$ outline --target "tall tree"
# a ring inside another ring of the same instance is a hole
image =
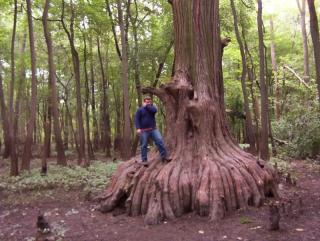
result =
[[[281,105],[280,101],[281,97],[280,90],[280,85],[278,75],[278,70],[276,56],[276,52],[274,38],[274,34],[273,19],[274,18],[270,17],[270,32],[271,38],[270,47],[271,61],[273,73],[274,80],[275,86],[275,116],[278,121],[281,115]]]
[[[260,157],[264,160],[268,160],[269,158],[268,140],[269,134],[269,129],[268,125],[269,121],[269,117],[268,96],[268,92],[266,83],[265,70],[265,63],[264,40],[263,31],[262,8],[262,1],[258,0],[258,6],[257,23],[258,27],[259,47],[259,71],[260,75],[259,78],[260,82],[261,104],[261,117],[260,140]]]
[[[4,93],[3,88],[3,83],[2,72],[3,66],[2,68],[2,64],[0,61],[0,105],[2,120],[2,124],[4,135],[5,144],[9,146],[9,151],[10,149],[10,142],[9,123],[9,119],[6,106]],[[19,174],[18,169],[18,163],[17,159],[11,159],[10,175],[15,176]]]
[[[89,165],[89,161],[86,157],[85,152],[85,135],[83,121],[83,115],[81,95],[81,88],[80,65],[80,61],[78,52],[75,45],[75,35],[74,31],[75,17],[75,7],[72,0],[70,2],[71,16],[70,23],[70,27],[68,30],[65,20],[65,3],[66,2],[62,1],[62,9],[61,22],[64,29],[67,35],[69,41],[72,57],[73,68],[75,80],[76,94],[76,104],[77,126],[78,140],[79,144],[78,153],[78,163],[80,164]]]
[[[54,55],[51,34],[48,24],[48,15],[50,4],[50,0],[46,0],[42,20],[44,32],[48,53],[48,59],[49,77],[50,97],[51,97],[50,101],[53,119],[54,132],[55,136],[57,155],[57,164],[62,165],[67,165],[64,149],[61,133],[61,127],[59,118],[58,97],[57,89],[56,84],[56,73],[55,75],[56,70],[53,57]]]
[[[90,92],[89,85],[89,81],[87,63],[88,58],[87,55],[88,55],[87,50],[86,36],[83,32],[83,38],[84,48],[83,52],[84,58],[84,64],[85,84],[85,106],[86,126],[86,134],[87,140],[86,138],[87,144],[87,148],[88,156],[90,159],[94,159],[94,153],[91,140],[90,133],[90,124],[89,105]]]
[[[14,17],[12,34],[11,43],[11,80],[9,90],[9,124],[10,146],[10,150],[11,162],[13,163],[17,163],[18,155],[17,157],[16,148],[16,142],[14,132],[14,116],[15,118],[14,111],[14,92],[16,75],[15,64],[15,45],[16,33],[17,21],[18,5],[17,0],[15,0],[14,3]]]
[[[240,50],[242,65],[241,83],[244,101],[244,108],[246,116],[245,121],[246,138],[246,142],[250,144],[249,152],[253,154],[255,154],[256,153],[255,138],[251,114],[249,106],[249,100],[246,82],[247,70],[247,66],[245,52],[243,43],[241,37],[238,25],[238,17],[235,6],[234,1],[235,0],[230,0],[231,7],[234,20],[234,27],[237,40]]]
[[[26,32],[23,34],[21,47],[19,52],[20,56],[22,56],[21,60],[20,69],[18,77],[18,87],[15,104],[14,123],[14,134],[13,132],[14,137],[13,140],[15,141],[15,145],[17,144],[18,140],[19,124],[19,120],[21,109],[21,104],[23,97],[24,84],[26,77],[26,65],[24,55],[26,50],[27,34]],[[25,128],[20,128],[23,129]]]
[[[31,0],[26,0],[27,6],[28,27],[29,31],[29,43],[30,47],[31,65],[32,80],[31,87],[30,115],[27,125],[27,132],[25,140],[24,150],[22,158],[21,168],[24,170],[30,170],[30,161],[32,156],[32,152],[31,150],[33,142],[33,137],[35,126],[37,110],[37,86],[36,63],[37,60],[36,57],[35,45],[33,25],[32,12],[32,5]]]
[[[309,59],[308,40],[306,28],[306,18],[305,14],[306,10],[306,0],[301,0],[301,4],[300,5],[300,0],[297,0],[297,4],[299,9],[300,15],[300,21],[302,37],[303,44],[304,60],[304,79],[307,84],[308,82],[310,77],[309,64]]]
[[[102,57],[100,45],[100,39],[98,35],[97,40],[97,45],[100,67],[102,79],[102,95],[101,114],[102,112],[101,119],[101,140],[100,142],[102,145],[103,150],[106,152],[106,156],[109,157],[111,156],[111,133],[110,124],[109,103],[109,99],[108,92],[109,88],[108,77],[105,72],[104,67],[103,59]],[[107,61],[109,61],[108,58],[108,51],[107,54]]]
[[[94,69],[94,62],[92,36],[89,37],[90,58],[90,73],[91,101],[92,116],[93,122],[93,146],[94,150],[98,150],[99,148],[99,134],[97,118],[96,104],[95,91],[96,81]]]
[[[320,104],[320,42],[319,31],[318,20],[316,11],[314,3],[314,0],[308,0],[309,11],[310,17],[310,30],[313,44],[314,50],[315,67],[316,71],[316,78],[318,93],[318,100]]]
[[[121,76],[122,80],[123,100],[123,113],[124,121],[122,141],[122,154],[124,159],[130,158],[131,154],[131,149],[128,147],[131,147],[131,131],[130,124],[129,93],[129,82],[128,73],[129,69],[128,62],[127,35],[127,26],[125,25],[125,21],[123,15],[123,4],[122,0],[117,0],[118,19],[120,28],[121,40],[121,51],[122,55],[121,62]],[[130,5],[130,1],[126,4]],[[129,9],[129,7],[126,8]]]
[[[151,224],[157,223],[164,218],[171,219],[180,216],[184,213],[193,211],[215,220],[223,217],[226,213],[248,205],[259,206],[266,195],[277,195],[273,169],[263,161],[257,163],[257,159],[250,154],[245,152],[236,144],[227,127],[222,95],[222,81],[221,76],[222,48],[219,25],[219,0],[173,0],[174,36],[175,62],[175,69],[172,81],[158,88],[148,87],[143,91],[157,95],[164,104],[166,111],[166,122],[167,126],[166,143],[173,159],[170,163],[166,164],[161,163],[156,152],[149,153],[151,166],[147,168],[134,164],[139,158],[138,156],[120,165],[108,187],[105,194],[100,197],[101,203],[100,211],[107,212],[118,206],[125,205],[127,214],[133,216],[141,214],[145,215],[145,222]]]

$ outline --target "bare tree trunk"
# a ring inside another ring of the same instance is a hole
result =
[[[15,169],[18,162],[18,157],[16,151],[16,142],[14,132],[14,116],[15,118],[14,111],[14,89],[16,76],[15,67],[15,45],[16,31],[17,19],[18,5],[17,0],[15,0],[14,3],[14,16],[13,29],[11,43],[11,80],[9,90],[9,124],[10,146],[10,152],[12,167],[13,165]],[[16,173],[15,171],[12,172]]]
[[[54,53],[53,50],[51,35],[48,24],[48,13],[50,5],[50,0],[46,0],[43,15],[43,20],[42,18],[43,23],[44,33],[46,41],[48,52],[49,79],[50,99],[51,107],[53,118],[53,123],[55,136],[57,156],[57,165],[67,165],[64,149],[63,143],[61,135],[61,129],[59,117],[58,100],[58,95],[57,91],[56,84],[55,66],[53,58]]]
[[[25,82],[26,76],[26,68],[24,58],[22,58],[21,69],[19,75],[18,89],[16,97],[15,108],[14,119],[14,123],[13,132],[16,149],[17,159],[18,157],[18,149],[19,139],[18,141],[19,133],[19,121],[21,105],[21,101],[23,96],[23,87],[24,87],[23,83]],[[24,33],[21,47],[20,52],[20,56],[23,56],[25,52],[26,47],[27,35],[28,34]],[[26,125],[21,125],[24,126]]]
[[[121,138],[122,134],[121,123],[121,114],[122,108],[120,98],[120,91],[117,91],[114,84],[112,84],[112,90],[114,98],[115,114],[116,114],[115,119],[115,134],[113,147],[114,151],[115,154],[119,154],[122,155],[121,152],[122,139]]]
[[[314,0],[308,0],[309,11],[310,15],[310,30],[313,44],[314,50],[315,67],[316,71],[316,77],[318,93],[318,100],[320,104],[320,44],[319,29],[317,15],[314,3]]]
[[[100,48],[100,40],[98,36],[97,38],[97,44],[100,67],[102,79],[102,89],[103,93],[102,97],[101,122],[101,139],[102,147],[106,154],[106,158],[111,156],[111,132],[110,125],[109,104],[109,98],[108,93],[109,87],[108,78],[105,73],[103,61]]]
[[[302,37],[303,42],[304,60],[304,80],[307,84],[308,83],[310,78],[309,61],[308,39],[307,35],[306,26],[306,19],[305,15],[306,7],[306,0],[301,0],[301,6],[300,4],[300,0],[297,0],[297,4],[299,9],[300,15],[300,21]]]
[[[268,93],[266,82],[265,73],[265,60],[263,32],[262,9],[262,1],[258,0],[258,8],[257,23],[258,27],[259,45],[259,62],[260,70],[259,68],[260,76],[260,82],[261,104],[261,123],[260,138],[261,136],[260,143],[260,157],[264,160],[268,160],[269,158],[269,150],[268,146],[269,130],[268,124],[269,122]]]
[[[74,41],[74,24],[75,12],[72,0],[70,3],[71,5],[71,17],[70,30],[68,30],[66,25],[64,21],[64,1],[62,1],[62,14],[61,19],[62,25],[68,37],[72,55],[73,67],[75,76],[76,90],[76,100],[77,130],[79,146],[78,151],[78,164],[83,164],[86,166],[90,164],[88,159],[86,158],[85,151],[85,135],[83,121],[82,110],[81,89],[80,66],[79,54],[76,49]]]
[[[123,108],[124,124],[123,128],[122,149],[123,158],[128,159],[131,155],[131,149],[127,147],[131,147],[131,136],[130,119],[129,98],[129,94],[128,71],[128,55],[126,35],[126,31],[124,23],[122,7],[122,0],[117,0],[118,17],[121,34],[122,55],[121,68],[122,83],[123,93]]]
[[[88,155],[90,159],[94,159],[94,153],[90,136],[90,126],[89,107],[89,97],[90,99],[89,81],[87,67],[87,49],[86,38],[85,34],[83,34],[84,48],[84,53],[83,51],[84,57],[84,64],[85,82],[85,89],[86,87],[85,94],[85,105],[86,123],[87,142],[87,149]]]
[[[138,34],[137,32],[138,28],[137,24],[138,14],[138,9],[137,2],[138,1],[134,0],[135,8],[135,14],[134,18],[130,13],[130,19],[132,27],[132,32],[134,41],[133,50],[133,57],[134,75],[135,85],[137,93],[138,101],[138,106],[141,106],[142,104],[142,90],[140,78],[140,74],[139,55],[139,51]]]
[[[42,105],[45,107],[43,108],[44,114],[43,120],[44,136],[44,141],[42,153],[42,157],[45,161],[46,163],[46,159],[50,157],[51,143],[51,133],[52,127],[51,108],[51,101],[49,100],[48,99],[47,104]]]
[[[27,125],[27,131],[22,159],[21,168],[23,170],[30,170],[30,161],[32,156],[32,152],[33,136],[35,127],[37,110],[37,87],[36,64],[36,56],[35,45],[33,25],[32,12],[32,7],[31,0],[26,0],[27,6],[28,23],[29,29],[29,41],[30,45],[31,65],[32,79],[31,92],[30,115]]]
[[[241,79],[242,89],[244,100],[244,107],[246,116],[245,121],[245,126],[246,140],[250,145],[250,147],[248,151],[253,154],[256,154],[257,152],[255,144],[255,137],[253,127],[251,114],[249,106],[249,101],[246,82],[247,70],[247,66],[245,52],[244,48],[240,34],[238,24],[238,18],[236,10],[234,3],[234,0],[230,0],[234,21],[234,25],[237,41],[239,45],[241,55],[242,63],[242,70]]]
[[[1,117],[3,126],[4,140],[5,143],[4,144],[8,146],[9,150],[10,150],[11,145],[10,141],[9,124],[9,120],[7,111],[6,106],[3,88],[2,69],[2,65],[0,61],[0,99]],[[18,160],[16,159],[11,159],[10,175],[12,176],[16,176],[19,174],[18,165]],[[10,153],[11,152],[7,153],[10,154]]]
[[[91,97],[91,104],[93,123],[93,148],[94,150],[98,150],[99,148],[99,134],[98,125],[96,108],[95,89],[95,82],[96,82],[95,78],[93,58],[93,52],[92,41],[92,37],[89,38],[90,56],[90,77]]]
[[[157,88],[150,87],[142,90],[147,93],[151,93],[158,96],[166,108],[166,123],[170,126],[165,133],[167,146],[173,160],[169,163],[162,163],[156,152],[149,153],[150,166],[146,168],[134,163],[140,158],[138,156],[120,165],[113,177],[105,193],[98,198],[101,202],[100,210],[105,213],[117,207],[125,207],[126,213],[131,216],[144,215],[146,223],[151,224],[159,223],[162,219],[172,219],[179,217],[188,212],[195,212],[202,216],[209,216],[211,220],[216,220],[239,208],[244,208],[250,205],[259,206],[268,195],[277,196],[275,173],[271,166],[263,161],[257,162],[256,158],[249,153],[244,152],[234,141],[227,126],[221,87],[222,81],[221,77],[222,47],[220,38],[219,19],[219,1],[207,0],[172,0],[173,9],[175,50],[175,69],[172,81]]]
[[[247,69],[249,84],[250,93],[252,101],[252,108],[254,116],[255,127],[255,131],[256,147],[257,151],[260,152],[260,148],[259,145],[260,141],[259,130],[259,126],[260,110],[258,101],[256,96],[254,93],[254,89],[253,87],[255,79],[256,79],[255,74],[253,59],[248,47],[245,35],[244,27],[241,21],[242,29],[242,35],[246,56],[247,60],[248,58],[249,65],[247,65]]]
[[[281,112],[280,98],[281,100],[280,85],[278,75],[278,70],[277,66],[276,55],[274,39],[274,35],[273,20],[271,16],[270,18],[270,29],[271,41],[270,45],[271,57],[272,67],[274,80],[275,86],[275,115],[277,120],[279,120],[281,116]]]

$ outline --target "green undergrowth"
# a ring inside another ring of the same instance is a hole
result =
[[[5,175],[0,176],[0,189],[8,192],[12,192],[39,191],[49,189],[62,188],[68,191],[69,190],[81,189],[85,191],[99,191],[105,187],[111,175],[115,170],[118,164],[117,162],[106,163],[99,161],[94,161],[89,167],[71,166],[65,167],[54,165],[49,165],[47,176],[41,176],[40,172],[40,168],[35,168],[29,171],[23,172],[18,177],[12,177]]]
[[[291,181],[295,182],[297,179],[297,174],[291,163],[291,160],[289,159],[283,159],[280,157],[271,157],[269,161],[270,164],[277,169],[280,175],[285,178],[288,177],[290,177]]]

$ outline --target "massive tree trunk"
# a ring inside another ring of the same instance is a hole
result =
[[[269,158],[268,140],[269,136],[269,130],[268,126],[269,120],[268,95],[268,91],[266,83],[265,70],[265,60],[264,43],[263,36],[262,5],[262,1],[258,0],[258,8],[257,23],[258,27],[259,45],[259,64],[260,82],[261,104],[261,117],[260,140],[260,157],[264,160],[268,160]]]
[[[314,50],[314,54],[316,73],[316,77],[318,93],[318,100],[320,104],[320,43],[319,28],[318,23],[317,14],[315,9],[314,0],[308,0],[309,11],[310,15],[310,30],[313,44]]]
[[[50,100],[52,114],[53,118],[53,124],[56,144],[57,158],[57,164],[62,165],[67,165],[64,149],[63,143],[61,135],[61,129],[59,117],[58,100],[58,92],[56,87],[56,83],[55,66],[53,56],[54,55],[53,50],[51,35],[48,24],[48,13],[50,4],[50,0],[46,0],[45,5],[43,16],[43,25],[45,38],[48,51],[48,56],[49,78]],[[51,113],[48,113],[48,117],[49,115]],[[50,127],[51,129],[51,124]]]
[[[21,167],[24,170],[30,170],[30,160],[32,155],[31,150],[33,142],[33,136],[36,122],[37,106],[37,87],[36,64],[36,56],[35,45],[33,25],[32,14],[32,7],[31,0],[26,0],[27,4],[27,13],[28,17],[29,35],[30,49],[31,61],[31,67],[32,77],[31,92],[30,115],[27,126],[27,135],[26,135]]]
[[[300,15],[300,21],[302,37],[303,42],[304,60],[304,80],[307,84],[309,81],[310,76],[309,65],[309,59],[308,40],[306,28],[306,24],[305,20],[306,18],[305,14],[306,4],[306,0],[302,0],[300,6],[300,0],[297,0],[297,4],[299,9]]]
[[[250,147],[248,151],[253,154],[257,153],[256,147],[256,143],[253,126],[251,114],[249,106],[249,100],[246,82],[247,70],[247,65],[244,47],[241,37],[238,25],[238,18],[234,2],[234,0],[230,0],[234,21],[234,25],[237,41],[239,45],[241,55],[242,65],[241,83],[244,101],[244,108],[246,116],[245,120],[246,140],[250,145]]]
[[[208,216],[213,220],[222,218],[228,212],[251,205],[259,206],[267,195],[277,195],[274,172],[272,168],[263,161],[257,162],[257,158],[241,150],[234,141],[227,127],[221,88],[222,79],[221,66],[221,49],[218,8],[218,0],[198,0],[190,1],[173,0],[175,63],[175,72],[171,82],[156,88],[145,88],[144,91],[157,95],[165,106],[167,130],[165,136],[166,144],[172,158],[171,162],[167,164],[162,163],[156,152],[149,153],[149,159],[151,164],[148,168],[142,167],[135,163],[140,157],[135,157],[120,165],[105,193],[99,197],[101,204],[100,210],[104,212],[110,211],[118,207],[125,206],[128,215],[145,215],[145,222],[149,224],[156,224],[164,218],[171,219],[178,217],[187,212],[195,211],[202,216]]]

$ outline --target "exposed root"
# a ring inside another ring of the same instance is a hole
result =
[[[101,200],[101,205],[100,210],[107,213],[117,207],[125,207],[127,214],[132,216],[145,215],[145,222],[148,224],[156,224],[165,219],[173,219],[182,215],[188,212],[195,211],[201,216],[207,216],[212,220],[222,219],[226,214],[239,208],[245,208],[249,206],[259,207],[267,195],[277,196],[277,192],[274,171],[269,165],[263,162],[263,168],[257,164],[255,157],[241,151],[227,154],[219,150],[211,150],[209,155],[204,155],[196,161],[192,157],[185,154],[177,157],[171,162],[167,164],[162,163],[155,153],[152,153],[151,164],[148,168],[143,167],[135,163],[136,159],[134,158],[120,165],[105,193]]]

